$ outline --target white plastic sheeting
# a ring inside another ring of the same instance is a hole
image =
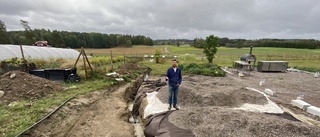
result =
[[[158,92],[152,92],[150,93],[146,93],[147,95],[147,101],[148,103],[144,111],[144,115],[142,116],[145,118],[149,115],[163,112],[168,111],[168,104],[165,104],[160,101],[157,97]]]
[[[247,111],[256,112],[266,113],[279,114],[283,114],[284,112],[278,105],[269,99],[268,95],[267,95],[263,92],[260,91],[256,89],[247,87],[247,89],[258,92],[258,93],[263,94],[266,98],[268,102],[268,103],[264,105],[250,104],[246,103],[241,106],[238,108],[233,108],[236,109]]]
[[[78,57],[79,53],[77,50],[71,49],[58,48],[50,47],[42,47],[32,46],[28,46],[22,45],[25,58],[40,59],[62,58],[73,58],[73,59]],[[3,60],[15,57],[21,58],[22,56],[19,45],[0,45],[0,60]]]

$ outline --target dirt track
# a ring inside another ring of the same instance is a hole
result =
[[[65,136],[69,137],[84,136],[92,136],[99,137],[97,136],[120,137],[131,137],[133,133],[133,129],[132,125],[128,123],[128,111],[126,102],[123,97],[126,89],[130,84],[127,84],[122,86],[113,92],[110,92],[114,89],[110,89],[109,91],[99,91],[91,93],[85,96],[81,96],[75,99],[70,102],[57,113],[39,125],[31,131],[30,136]]]

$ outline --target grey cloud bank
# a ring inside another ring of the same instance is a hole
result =
[[[229,0],[136,0],[35,0],[0,0],[0,20],[4,21],[8,30],[22,30],[19,20],[27,20],[32,28],[86,32],[116,33],[131,34],[140,34],[148,36],[154,39],[181,38],[192,39],[196,37],[204,37],[211,34],[221,37],[253,39],[266,38],[297,38],[320,39],[320,29],[319,25],[320,19],[320,1],[318,0]]]

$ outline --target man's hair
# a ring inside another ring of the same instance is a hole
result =
[[[172,61],[176,61],[177,63],[177,60],[176,59],[172,59]]]

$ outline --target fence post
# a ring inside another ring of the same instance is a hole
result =
[[[124,63],[125,65],[126,56],[125,55],[125,51],[124,53]]]
[[[112,50],[110,50],[110,58],[111,70],[113,70],[113,63]]]
[[[84,52],[83,48],[81,48],[81,52],[83,59],[84,68],[85,72],[85,77],[87,80],[88,75],[87,77],[87,72],[86,65]]]
[[[23,49],[21,44],[20,46],[20,49],[22,56],[24,62],[25,60]]]

